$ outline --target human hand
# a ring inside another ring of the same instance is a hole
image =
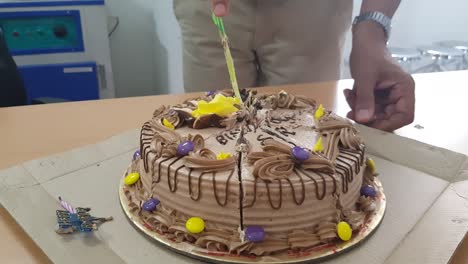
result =
[[[371,127],[387,131],[392,131],[413,122],[414,118],[415,92],[415,85],[414,81],[410,75],[402,70],[400,66],[392,59],[385,45],[385,37],[381,29],[370,23],[366,25],[364,23],[353,31],[353,47],[350,59],[351,74],[355,82],[352,90],[346,89],[344,94],[351,109],[347,116],[359,123],[365,124]]]
[[[229,14],[230,0],[212,0],[211,3],[211,7],[214,14],[219,17],[223,17]]]

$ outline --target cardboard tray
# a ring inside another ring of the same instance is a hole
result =
[[[166,249],[139,232],[128,220],[121,208],[117,194],[121,172],[127,167],[138,144],[138,130],[133,130],[97,144],[27,162],[0,172],[0,202],[53,262],[64,263],[152,263],[156,260],[161,263],[193,263],[197,261]],[[363,245],[326,262],[327,263],[447,263],[468,229],[468,157],[464,155],[379,131],[359,126],[371,155],[375,159],[387,199],[386,215],[380,227]],[[102,225],[98,231],[90,234],[57,235],[54,231],[56,223],[55,210],[60,208],[57,199],[59,195],[75,206],[91,207],[93,216],[114,216],[114,221]]]

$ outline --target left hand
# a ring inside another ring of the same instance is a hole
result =
[[[384,34],[382,29],[377,25],[371,22],[362,22],[362,24],[358,24],[353,33],[353,47],[350,59],[351,74],[354,79],[354,86],[352,90],[346,89],[344,92],[346,99],[352,110],[348,114],[348,118],[352,119],[359,123],[362,123],[374,128],[387,131],[392,131],[413,122],[414,118],[415,98],[415,83],[411,76],[402,69],[391,57],[386,47]]]

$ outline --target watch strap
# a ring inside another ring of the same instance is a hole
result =
[[[352,24],[354,26],[361,22],[366,21],[372,21],[380,25],[384,31],[387,40],[389,39],[391,30],[391,18],[380,12],[374,11],[370,11],[372,12],[367,12],[355,17]]]

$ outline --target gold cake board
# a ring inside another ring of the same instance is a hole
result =
[[[379,191],[379,195],[376,200],[376,209],[366,220],[363,227],[358,233],[353,233],[353,237],[349,241],[330,244],[321,245],[298,252],[292,251],[288,251],[268,256],[238,255],[225,252],[214,252],[200,248],[186,242],[176,242],[169,239],[164,235],[152,230],[141,221],[138,216],[131,213],[128,204],[127,198],[124,193],[124,177],[122,177],[119,187],[119,197],[122,208],[129,220],[141,231],[161,244],[178,253],[197,259],[214,263],[282,263],[297,263],[321,261],[334,257],[351,249],[359,245],[375,232],[383,219],[386,207],[386,199],[382,185],[378,178],[375,178],[375,184]]]

